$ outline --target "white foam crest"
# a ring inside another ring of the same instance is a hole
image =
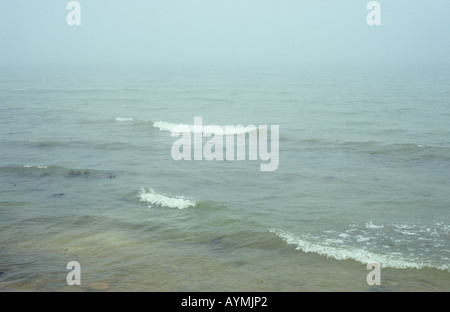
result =
[[[158,121],[153,124],[153,126],[161,131],[165,131],[172,132],[175,126],[182,127],[188,129],[192,133],[203,133],[208,130],[213,132],[217,129],[221,129],[224,136],[225,135],[232,135],[243,134],[248,133],[257,129],[257,127],[253,126],[237,126],[206,125],[202,125],[201,128],[193,125],[183,124],[167,123],[169,122]]]
[[[159,130],[162,131],[167,131],[172,132],[172,129],[178,124],[164,122],[162,121],[158,121],[153,124],[153,127],[161,129]],[[179,124],[177,125],[181,125],[183,124]]]
[[[121,117],[117,117],[115,120],[119,122],[127,122],[134,121],[134,119],[132,118]]]
[[[48,168],[47,166],[37,165],[24,165],[21,167],[26,168],[33,168],[44,169]]]
[[[366,222],[365,227],[368,229],[379,229],[384,228],[384,225],[377,225],[375,224],[371,221],[367,223]]]
[[[149,203],[151,205],[148,207],[156,206],[160,206],[172,208],[184,209],[190,207],[195,207],[197,203],[197,200],[190,198],[182,196],[177,196],[173,197],[162,194],[157,193],[150,187],[149,190],[141,189],[139,196],[140,201]]]
[[[306,253],[314,253],[338,260],[354,260],[363,264],[374,262],[380,263],[381,267],[400,269],[412,269],[435,268],[441,270],[450,270],[449,265],[435,265],[428,263],[411,261],[406,259],[400,255],[396,254],[378,254],[364,249],[340,246],[340,247],[331,246],[324,243],[313,242],[309,237],[302,238],[285,231],[271,228],[269,231],[275,234],[289,245],[295,245],[297,250],[300,250]]]

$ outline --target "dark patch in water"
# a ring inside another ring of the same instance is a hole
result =
[[[223,243],[223,239],[226,237],[222,235],[223,236],[219,236],[215,238],[208,242],[208,245],[215,245]]]
[[[429,191],[424,190],[420,190],[418,191],[412,192],[416,195],[423,197],[429,197],[433,196],[433,193]]]
[[[80,177],[85,176],[83,177],[88,178],[90,174],[90,172],[89,171],[85,171],[83,172],[78,170],[74,171],[76,170],[70,170],[69,174],[66,176],[70,178],[75,177]]]
[[[56,193],[51,196],[55,197],[60,197],[64,196],[64,193]]]
[[[68,177],[76,177],[81,176],[81,173],[82,172],[78,171],[71,170],[68,175]]]

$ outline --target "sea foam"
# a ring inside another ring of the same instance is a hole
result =
[[[184,209],[190,207],[195,207],[197,203],[197,200],[190,198],[182,196],[170,196],[162,194],[157,193],[154,189],[150,188],[149,190],[141,189],[139,195],[140,201],[149,203],[150,205],[149,207],[157,206],[173,208]]]
[[[41,169],[45,169],[49,168],[47,166],[39,165],[26,165],[26,164],[21,167],[26,168],[36,168]]]
[[[404,269],[414,269],[433,268],[441,270],[450,270],[449,265],[439,264],[436,265],[431,263],[419,261],[410,260],[398,254],[379,254],[365,249],[346,246],[331,246],[325,242],[317,242],[308,236],[300,237],[288,232],[272,228],[268,230],[275,234],[289,245],[295,246],[297,250],[301,250],[305,253],[313,253],[338,260],[353,260],[365,264],[376,262],[380,263],[381,267],[387,268]]]
[[[153,126],[161,131],[165,131],[172,132],[175,126],[181,126],[187,129],[192,133],[203,133],[209,130],[217,129],[221,129],[224,135],[231,135],[244,134],[252,131],[256,131],[258,129],[254,126],[241,126],[243,127],[235,126],[230,126],[227,130],[227,126],[219,125],[202,125],[202,127],[194,127],[194,125],[182,124],[178,124],[160,121],[153,123]]]
[[[115,120],[119,122],[127,122],[134,121],[134,119],[132,118],[121,117],[117,117]]]

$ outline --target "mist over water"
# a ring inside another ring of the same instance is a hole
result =
[[[448,63],[450,48],[445,39],[450,25],[447,14],[450,4],[445,0],[435,0],[432,5],[423,0],[379,1],[381,8],[381,26],[371,26],[367,25],[368,1],[351,0],[347,1],[304,1],[286,0],[281,3],[273,0],[224,1],[138,0],[128,4],[117,0],[79,1],[81,26],[68,26],[66,20],[70,11],[66,9],[67,1],[56,3],[50,0],[35,2],[19,0],[1,5],[3,14],[0,20],[0,41],[5,48],[1,52],[0,66],[30,67],[37,66],[80,68],[97,66],[118,67],[166,66],[176,68],[186,66],[205,68],[215,65],[224,66],[263,66],[296,65],[349,62],[362,64],[373,63],[390,63],[394,65],[402,62],[431,64]]]
[[[82,291],[318,291],[322,290],[389,291],[449,291],[450,240],[449,235],[450,118],[450,67],[447,59],[450,47],[444,39],[449,29],[448,1],[435,1],[433,7],[422,1],[382,1],[382,26],[367,26],[365,1],[244,1],[134,1],[126,4],[118,1],[81,2],[81,26],[67,26],[65,2],[59,7],[52,1],[32,2],[19,0],[2,5],[0,36],[3,48],[0,56],[0,290],[73,290],[66,284],[66,263],[79,260],[82,268]],[[174,160],[170,151],[178,138],[170,136],[175,125],[183,125],[194,131],[194,117],[202,117],[203,125],[226,129],[226,125],[279,125],[279,166],[272,172],[261,172],[259,160]],[[375,261],[382,265],[382,287],[372,288],[366,284],[366,263]]]

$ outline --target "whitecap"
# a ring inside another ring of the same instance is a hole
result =
[[[26,168],[36,168],[41,169],[45,169],[49,168],[47,166],[37,165],[24,165],[21,167]]]
[[[257,130],[257,127],[252,125],[246,126],[240,126],[238,125],[234,126],[230,125],[226,126],[220,125],[203,125],[200,127],[195,125],[183,124],[178,124],[160,121],[153,123],[153,128],[157,128],[161,131],[173,132],[175,127],[182,131],[178,132],[188,131],[194,133],[202,133],[209,132],[216,133],[221,131],[223,135],[235,135],[248,133]]]
[[[379,229],[384,228],[384,225],[377,225],[375,224],[371,221],[367,223],[366,222],[365,227],[368,229]]]
[[[272,228],[268,230],[275,234],[289,245],[293,245],[296,249],[306,253],[313,253],[338,260],[353,260],[365,264],[373,262],[378,262],[382,267],[386,267],[398,269],[411,269],[434,268],[441,270],[448,270],[450,269],[449,265],[438,265],[413,259],[407,259],[399,254],[398,253],[384,254],[376,253],[362,248],[358,248],[347,246],[331,246],[326,242],[322,242],[316,238],[304,235],[304,237],[296,236],[291,233],[277,229]]]
[[[132,118],[121,117],[117,117],[115,120],[119,122],[127,122],[134,121],[134,119]]]
[[[190,198],[182,196],[170,196],[162,194],[157,193],[153,188],[149,188],[149,190],[141,189],[139,195],[140,201],[149,203],[150,205],[149,207],[157,206],[173,208],[183,209],[191,207],[195,207],[197,203],[197,200]]]

